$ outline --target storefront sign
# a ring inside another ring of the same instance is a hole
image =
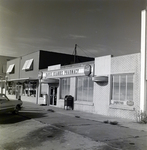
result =
[[[62,70],[52,71],[46,72],[44,77],[47,78],[52,77],[56,77],[69,76],[81,74],[84,74],[84,68],[82,67],[83,68],[78,68],[68,69]]]
[[[123,105],[126,104],[122,101],[112,101],[112,104],[117,105]]]
[[[85,65],[84,69],[84,73],[87,77],[88,76],[91,74],[91,65]]]
[[[115,100],[111,100],[111,104],[118,105],[124,105],[133,106],[134,104],[134,102],[132,101],[123,101]]]

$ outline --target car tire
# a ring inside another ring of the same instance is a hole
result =
[[[20,109],[20,105],[17,105],[15,109],[12,113],[13,114],[18,114],[18,113]]]

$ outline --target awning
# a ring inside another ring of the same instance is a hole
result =
[[[26,60],[23,66],[22,70],[29,70],[33,62],[33,59],[28,59],[30,60]]]
[[[42,78],[41,83],[59,83],[59,79],[47,78],[49,79],[43,79]]]
[[[9,65],[9,66],[6,73],[11,73],[13,70],[15,65],[13,64]]]
[[[31,81],[37,81],[39,79],[37,78],[17,78],[15,79],[9,79],[7,80],[8,82],[15,81],[13,82],[18,82]]]
[[[108,76],[96,76],[92,78],[92,81],[97,82],[108,82]]]

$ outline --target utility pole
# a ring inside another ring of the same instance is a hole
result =
[[[76,63],[76,59],[77,51],[77,44],[75,44],[74,55],[74,63]]]

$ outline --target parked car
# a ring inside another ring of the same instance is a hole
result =
[[[1,113],[12,112],[13,114],[17,114],[21,108],[23,102],[20,100],[9,100],[7,96],[4,94],[0,94],[0,115]]]

